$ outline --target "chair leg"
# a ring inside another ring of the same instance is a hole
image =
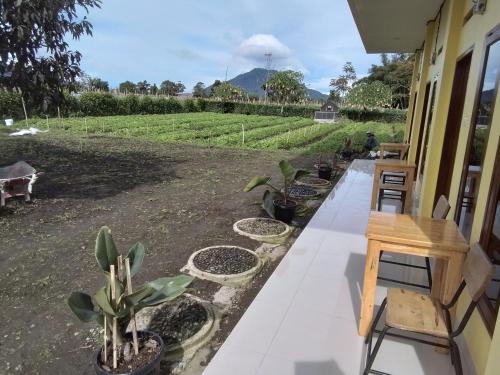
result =
[[[372,337],[378,323],[386,306],[387,302],[387,298],[384,298],[384,299],[381,305],[373,322],[371,327],[369,335],[365,338],[365,344],[369,344],[370,343],[369,339]],[[372,348],[369,348],[369,352],[370,350]]]
[[[432,273],[431,269],[430,258],[429,257],[425,257],[426,269],[428,281],[429,287],[429,289],[432,289]]]
[[[455,341],[452,338],[450,341],[450,350],[451,348],[450,354],[454,356],[453,363],[455,369],[455,373],[458,375],[463,375],[463,371],[462,366],[460,352],[458,346]]]
[[[381,211],[382,207],[383,191],[379,191],[378,196],[378,205],[377,210],[380,211]]]
[[[372,353],[367,353],[368,356],[366,366],[363,375],[368,375],[374,362],[376,356],[380,348],[382,342],[387,332],[390,328],[391,327],[385,326],[384,327],[379,336],[376,343]]]

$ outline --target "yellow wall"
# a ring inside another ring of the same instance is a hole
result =
[[[452,208],[447,218],[451,219],[454,215],[456,207],[462,170],[471,122],[473,117],[476,92],[481,76],[481,63],[484,53],[486,34],[500,22],[500,0],[491,0],[487,2],[486,12],[482,15],[474,15],[464,25],[464,17],[471,8],[471,0],[447,0],[443,6],[436,51],[443,45],[443,49],[433,65],[429,63],[435,44],[438,22],[432,22],[428,24],[426,39],[422,52],[423,63],[420,72],[420,78],[412,80],[412,93],[418,91],[417,101],[412,129],[409,159],[415,161],[419,130],[422,114],[424,96],[426,83],[436,80],[436,99],[433,120],[430,126],[429,143],[423,180],[417,179],[417,191],[420,191],[418,213],[425,216],[431,215],[438,174],[447,117],[456,61],[468,51],[473,50],[462,121],[458,143],[449,198]],[[478,312],[475,311],[464,334],[478,374],[500,374],[500,320],[498,320],[495,335],[492,340]],[[470,243],[479,241],[491,181],[496,153],[500,137],[500,95],[497,95],[493,120],[491,125],[476,205]],[[459,317],[471,300],[465,295],[459,302]],[[422,143],[426,140],[424,135]]]

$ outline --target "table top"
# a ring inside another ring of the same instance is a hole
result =
[[[420,247],[447,250],[467,253],[469,249],[469,245],[459,230],[454,221],[448,220],[398,214],[374,211],[371,211],[366,234],[367,238],[384,242],[399,243],[406,245],[412,245]]]
[[[380,146],[383,147],[387,148],[391,147],[398,148],[409,148],[410,145],[406,143],[380,143]]]
[[[407,160],[393,159],[378,159],[374,162],[376,166],[392,166],[411,167],[415,168],[416,164],[412,162],[408,162]]]

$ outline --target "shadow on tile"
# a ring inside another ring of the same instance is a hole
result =
[[[297,362],[295,365],[295,370],[294,375],[331,375],[335,374],[336,375],[340,375],[344,374],[334,360],[330,360],[328,361],[306,362]]]

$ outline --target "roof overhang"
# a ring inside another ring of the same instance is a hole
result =
[[[427,22],[434,19],[438,12],[443,0],[347,0],[349,5],[367,53],[410,53],[420,48],[425,40],[426,26]]]

